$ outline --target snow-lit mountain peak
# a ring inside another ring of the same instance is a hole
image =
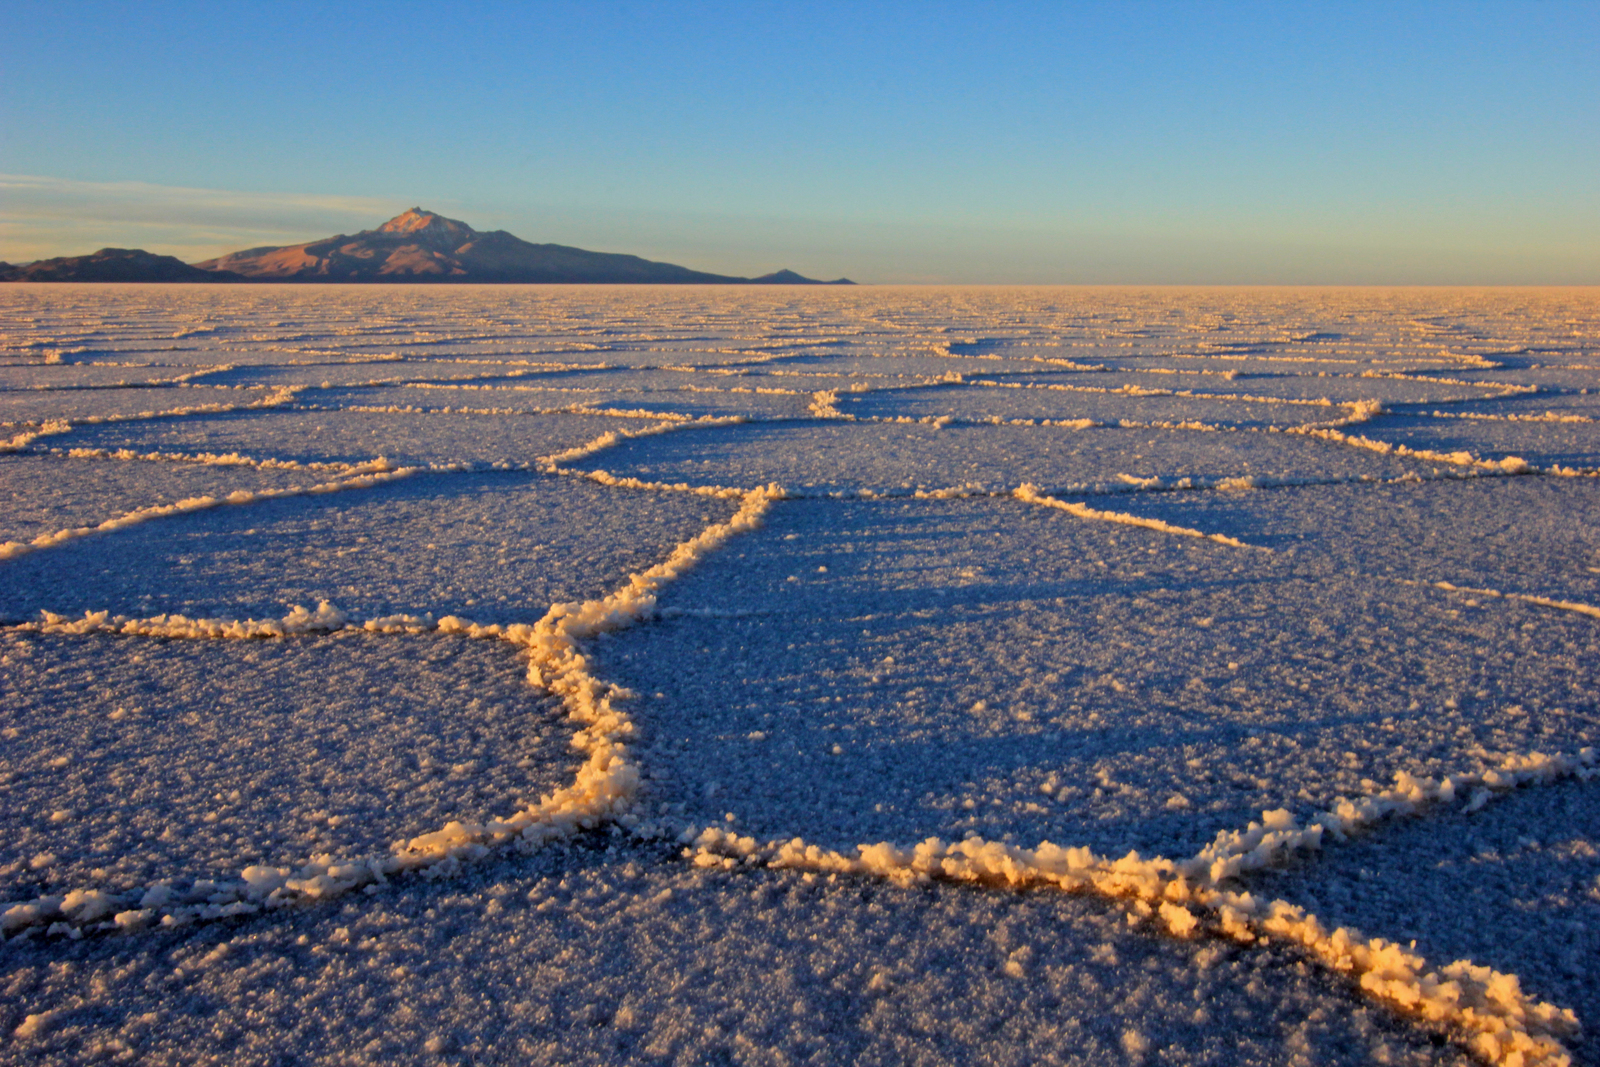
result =
[[[401,234],[413,234],[426,237],[447,236],[463,241],[471,239],[477,232],[464,222],[447,218],[419,207],[414,207],[389,220],[379,228],[379,232]]]

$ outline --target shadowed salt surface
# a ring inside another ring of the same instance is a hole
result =
[[[994,492],[1026,482],[1052,487],[1113,485],[1130,478],[1380,479],[1432,468],[1413,461],[1337,446],[1310,438],[1096,427],[1083,428],[828,422],[819,424],[769,423],[713,429],[692,428],[670,435],[629,441],[585,462],[614,475],[689,485],[750,485],[775,481],[797,492],[843,493],[972,487]]]
[[[1600,798],[1593,787],[1574,783],[1511,798],[1472,814],[1452,813],[1424,822],[1402,823],[1386,834],[1340,848],[1322,860],[1323,870],[1290,869],[1263,886],[1340,923],[1361,916],[1364,926],[1389,928],[1396,939],[1412,941],[1432,958],[1493,957],[1543,994],[1573,1007],[1585,1019],[1600,1017],[1600,988],[1595,981],[1594,961],[1600,957]],[[1403,866],[1412,873],[1406,880],[1384,879],[1382,872]],[[1499,931],[1513,924],[1519,935],[1508,940]]]
[[[519,472],[475,472],[452,476],[422,474],[382,486],[213,509],[149,524],[109,537],[90,538],[15,560],[8,569],[13,580],[0,586],[0,617],[23,619],[43,608],[69,616],[102,609],[141,617],[174,612],[206,618],[277,618],[290,606],[328,600],[364,618],[394,615],[488,614],[503,622],[536,622],[552,603],[603,596],[635,570],[646,569],[676,544],[731,513],[726,501],[701,496],[623,492],[580,481]]]
[[[1534,752],[1574,754],[1600,743],[1599,303],[1593,291],[307,288],[61,285],[0,289],[0,502],[0,718],[0,1061],[198,1063],[1465,1063],[1486,1057],[1460,1012],[1440,1022],[1382,992],[1278,937],[1241,942],[1186,909],[1057,892],[778,869],[684,846],[708,828],[835,849],[938,837],[1183,858],[1277,809],[1300,823],[1414,777],[1477,775]],[[1492,969],[1513,1013],[1539,1000],[1574,1009],[1590,1036],[1562,1029],[1541,1062],[1600,1063],[1593,967],[1600,916],[1600,786],[1587,774],[1510,791],[1502,779],[1231,874],[1220,883],[1414,949],[1435,970],[1461,958]],[[583,812],[527,838],[493,829],[527,810]]]
[[[378,850],[454,819],[512,810],[518,797],[558,787],[575,762],[559,712],[529,701],[516,657],[506,648],[435,635],[400,640],[360,634],[280,643],[149,641],[98,635],[63,641],[7,634],[1,655],[7,686],[7,733],[21,751],[8,763],[0,867],[9,886],[61,880],[102,882],[119,888],[161,880],[229,876],[254,863],[283,864],[308,854]],[[83,676],[85,658],[97,664],[92,680]]]
[[[1502,751],[1574,750],[1599,741],[1600,670],[1593,620],[1505,602],[1463,613],[1446,593],[1305,566],[1288,558],[1046,511],[1014,501],[847,503],[805,501],[776,513],[768,526],[673,586],[661,603],[678,616],[601,641],[605,672],[634,687],[661,691],[636,713],[661,778],[644,796],[687,805],[703,822],[734,814],[742,831],[764,839],[801,835],[836,848],[874,840],[915,841],[928,834],[1090,844],[1098,850],[1190,855],[1220,832],[1280,806],[1311,813],[1320,799],[1363,793],[1362,779],[1391,780],[1396,771],[1449,774],[1465,745]],[[650,669],[663,661],[676,666],[665,679]]]
[[[224,498],[235,492],[254,492],[320,484],[336,477],[336,472],[301,469],[263,469],[251,465],[226,463],[134,462],[103,458],[10,454],[0,456],[0,542],[29,540],[65,529],[97,525],[141,508],[205,496]]]
[[[1504,394],[1504,390],[1482,381],[1445,379],[1424,374],[1402,377],[1367,377],[1347,369],[1330,373],[1323,368],[1283,368],[1279,373],[1226,375],[1233,367],[1219,373],[1204,373],[1185,364],[1166,372],[1123,368],[1110,364],[1103,372],[1066,374],[1052,380],[1072,386],[1107,389],[1179,391],[1225,395],[1244,395],[1266,400],[1327,400],[1337,403],[1377,401],[1387,405],[1475,401]],[[998,375],[1003,380],[1017,382],[1017,377]]]
[[[167,410],[215,407],[240,407],[265,401],[273,396],[273,391],[265,388],[213,388],[203,383],[211,379],[207,378],[189,388],[179,389],[103,388],[65,389],[22,389],[0,390],[0,423],[41,423],[48,419],[127,418],[152,415]]]
[[[268,1063],[289,1048],[314,1060],[597,1064],[622,1062],[879,1064],[1163,1062],[1181,1064],[1466,1064],[1465,1057],[1319,981],[1318,973],[1287,954],[1178,942],[1129,929],[1120,910],[1082,899],[813,881],[796,874],[707,875],[683,868],[660,850],[587,851],[556,849],[446,884],[412,883],[356,904],[308,912],[291,925],[275,917],[163,939],[157,952],[131,939],[56,944],[48,961],[20,951],[0,956],[0,973],[13,991],[0,1025],[16,1026],[22,1004],[57,1003],[59,1012],[25,1048],[46,1058],[105,1056],[130,1048],[149,1061]],[[135,1000],[68,993],[55,976],[68,965],[80,988],[144,989]]]
[[[1228,399],[1226,387],[1203,391],[1221,393],[1221,397],[1168,396],[1089,391],[1096,383],[1030,382],[1013,380],[1017,388],[998,387],[987,390],[949,387],[913,388],[841,396],[840,410],[859,416],[950,416],[971,419],[1077,420],[1085,419],[1117,425],[1121,421],[1161,424],[1203,423],[1210,426],[1262,428],[1331,421],[1346,416],[1344,407]]]
[[[1489,421],[1390,415],[1377,420],[1362,432],[1366,435],[1388,443],[1446,453],[1466,450],[1485,456],[1518,456],[1541,467],[1554,465],[1589,469],[1600,468],[1600,421],[1576,422]]]
[[[469,463],[521,466],[533,464],[538,457],[578,446],[609,429],[636,429],[632,421],[563,414],[538,415],[440,414],[423,423],[419,416],[387,411],[273,411],[257,413],[196,416],[84,427],[52,440],[62,447],[224,453],[253,451],[292,461],[358,463],[382,456],[399,465]]]

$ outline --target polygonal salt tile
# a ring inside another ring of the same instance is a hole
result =
[[[0,454],[0,542],[30,542],[38,537],[87,526],[92,527],[143,508],[161,507],[206,496],[222,499],[236,492],[261,493],[322,484],[337,477],[337,472],[297,469],[264,469],[248,465],[220,463],[207,464],[28,454]]]
[[[1600,989],[1594,981],[1595,961],[1600,958],[1600,781],[1569,779],[1552,784],[1524,786],[1470,813],[1464,804],[1437,805],[1416,816],[1381,822],[1347,843],[1328,841],[1319,853],[1301,857],[1286,870],[1257,873],[1248,880],[1252,890],[1287,899],[1312,911],[1330,927],[1344,925],[1414,947],[1435,968],[1461,958],[1517,976],[1526,995],[1574,1010],[1587,1031],[1600,1019]],[[1576,1045],[1577,1062],[1593,1063],[1600,1057],[1591,1040]]]
[[[636,690],[646,813],[677,812],[699,825],[724,821],[760,839],[802,837],[833,847],[969,835],[1181,856],[1274,807],[1309,813],[1336,794],[1359,794],[1399,772],[1445,773],[1478,744],[1509,752],[1544,746],[1572,750],[1596,742],[1594,723],[1570,712],[1600,699],[1591,620],[1566,614],[1512,604],[1466,618],[1436,591],[1325,574],[1298,576],[1292,560],[1190,537],[1086,520],[1014,501],[800,502],[777,504],[763,530],[732,543],[661,594],[662,619],[596,641],[595,670]]]
[[[153,417],[162,413],[213,405],[242,406],[262,401],[272,396],[274,391],[263,388],[218,388],[202,385],[155,388],[21,389],[0,392],[0,423],[20,422],[38,424],[54,420],[78,421],[88,419],[132,419]]]
[[[1256,479],[1260,481],[1393,478],[1432,466],[1301,436],[1096,427],[1016,426],[822,422],[802,425],[756,424],[699,429],[630,440],[573,465],[658,482],[751,487],[772,482],[807,493],[843,493],[968,487],[984,491],[1008,491],[1025,482],[1053,488],[1126,487],[1140,479]]]
[[[1379,374],[1420,374],[1452,377],[1463,366],[1460,360],[1430,352],[1398,352],[1382,347],[1375,351],[1369,345],[1335,346],[1322,345],[1298,346],[1290,345],[1274,353],[1251,355],[1232,351],[1172,352],[1144,355],[1122,355],[1115,352],[1102,352],[1096,360],[1118,370],[1144,370],[1183,374],[1197,373],[1235,379],[1264,375],[1274,377],[1287,375],[1317,377],[1360,375],[1369,371]]]
[[[143,617],[174,612],[192,617],[277,618],[292,604],[312,606],[325,599],[362,619],[397,614],[465,615],[481,622],[535,622],[555,603],[603,597],[636,572],[657,564],[676,545],[731,514],[737,502],[696,495],[607,488],[581,479],[513,472],[424,474],[370,488],[270,500],[157,519],[135,527],[66,543],[0,564],[0,618],[35,619],[41,609],[68,615],[101,610]]]
[[[1600,524],[1591,517],[1600,514],[1600,492],[1592,478],[1469,477],[1396,484],[1303,486],[1234,493],[1139,493],[1117,498],[1113,505],[1090,501],[1150,519],[1207,530],[1293,554],[1299,565],[1378,577],[1448,583],[1600,606]],[[1452,608],[1469,613],[1496,611],[1493,601],[1468,592],[1449,597]]]
[[[900,353],[862,354],[845,352],[836,354],[822,353],[791,356],[765,363],[763,368],[772,371],[812,371],[857,376],[868,381],[912,381],[936,379],[953,374],[984,376],[1002,372],[1027,373],[1042,367],[1033,361],[1014,361],[992,357],[928,353],[908,354]]]
[[[231,414],[160,419],[144,422],[79,427],[51,442],[60,446],[151,451],[242,453],[258,458],[361,463],[382,456],[399,465],[471,463],[517,466],[532,465],[540,457],[582,445],[610,431],[643,429],[650,424],[636,420],[566,414],[520,415],[413,413],[382,411],[323,411],[269,410]]]
[[[707,1064],[754,1059],[824,1065],[869,1063],[1067,1065],[1133,1062],[1225,1065],[1386,1063],[1465,1066],[1470,1060],[1409,1022],[1358,1000],[1347,986],[1287,951],[1179,941],[1130,926],[1122,908],[1089,898],[935,885],[905,889],[865,879],[818,879],[793,872],[741,871],[706,873],[622,846],[505,857],[454,880],[401,882],[345,908],[294,909],[162,936],[158,953],[142,938],[104,938],[50,945],[71,967],[38,968],[29,950],[0,955],[0,979],[27,991],[16,1007],[44,1020],[15,1047],[46,1056],[66,1054],[90,1027],[99,1040],[117,1039],[153,1061],[211,1057],[268,1061],[310,1047],[358,1048],[391,1062],[433,1062],[441,1056],[547,1064],[604,1064],[642,1060]],[[173,1011],[174,998],[203,1006],[205,1011]]]
[[[1013,388],[972,385],[948,385],[877,391],[839,396],[838,408],[849,415],[883,417],[908,416],[914,418],[948,416],[966,419],[1076,420],[1087,419],[1114,425],[1122,421],[1171,425],[1199,423],[1208,426],[1259,429],[1275,426],[1292,426],[1343,419],[1349,412],[1343,407],[1319,404],[1261,403],[1230,399],[1225,396],[1158,396],[1086,391],[1040,383],[1026,383]]]
[[[758,392],[755,387],[713,378],[706,381],[682,381],[653,388],[629,387],[607,379],[590,378],[594,388],[548,387],[538,384],[462,383],[324,390],[301,395],[302,405],[351,409],[389,408],[398,411],[537,413],[581,407],[669,417],[706,418],[746,417],[751,418],[809,417],[812,392]],[[635,428],[651,425],[643,420]]]
[[[203,380],[208,384],[235,386],[294,386],[318,390],[422,382],[440,383],[463,382],[506,376],[522,376],[536,373],[535,368],[510,366],[500,362],[481,362],[470,360],[413,358],[343,359],[330,358],[272,366],[242,366],[206,375]]]
[[[510,645],[434,634],[417,636],[347,633],[270,641],[168,640],[147,637],[77,636],[10,631],[0,634],[0,676],[7,699],[0,737],[6,802],[0,811],[0,896],[14,900],[86,887],[119,891],[161,880],[236,878],[247,865],[298,866],[319,852],[346,858],[387,853],[393,842],[439,829],[450,821],[508,815],[544,792],[569,784],[579,758],[571,749],[572,727],[549,700],[527,685],[522,659]]]

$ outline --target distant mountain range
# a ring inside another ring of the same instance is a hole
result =
[[[465,223],[414,207],[374,229],[290,246],[249,248],[190,266],[176,258],[137,250],[106,248],[87,256],[54,258],[22,265],[0,264],[0,281],[164,282],[458,283],[850,284],[849,278],[824,283],[785,269],[755,278],[718,275],[624,254],[594,252],[562,245],[529,243],[503,230],[480,233]]]
[[[90,255],[54,258],[21,265],[0,262],[0,281],[64,282],[69,281],[118,282],[207,282],[244,280],[241,276],[219,274],[188,265],[175,257],[159,255],[136,249],[104,248]]]

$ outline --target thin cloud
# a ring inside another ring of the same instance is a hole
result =
[[[397,199],[302,193],[265,193],[170,186],[139,182],[90,182],[44,176],[0,174],[0,258],[16,262],[56,255],[80,254],[105,246],[137,247],[194,260],[252,245],[289,243],[370,227],[407,206]]]

